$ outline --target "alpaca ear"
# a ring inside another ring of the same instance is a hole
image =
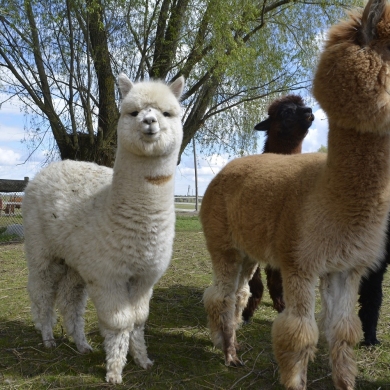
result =
[[[172,92],[177,99],[178,99],[181,97],[185,84],[185,80],[184,76],[181,76],[177,79],[169,86]]]
[[[263,131],[269,130],[271,122],[270,118],[268,117],[267,119],[257,124],[254,128],[256,130],[265,130]]]
[[[364,41],[364,44],[369,44],[376,36],[376,31],[377,25],[381,18],[384,12],[386,5],[386,0],[370,0],[367,4],[363,12],[362,19],[362,33]]]
[[[124,73],[121,73],[118,77],[119,91],[120,89],[121,97],[123,98],[126,96],[133,87],[134,84],[131,81]]]

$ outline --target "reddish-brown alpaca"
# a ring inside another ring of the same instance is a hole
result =
[[[268,118],[256,125],[254,130],[262,130],[266,132],[266,137],[263,150],[263,153],[289,154],[301,154],[303,141],[314,119],[311,108],[305,106],[303,99],[297,95],[288,95],[272,102],[268,109]],[[245,308],[242,313],[244,321],[247,322],[253,317],[254,313],[261,301],[264,289],[261,277],[260,267],[258,267],[249,283],[250,291],[251,295]],[[273,269],[268,264],[265,268],[267,279],[267,286],[275,309],[280,312],[284,309],[285,305],[283,298],[282,278],[279,270]]]

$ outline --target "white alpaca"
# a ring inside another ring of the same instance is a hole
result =
[[[146,369],[152,366],[152,361],[148,358],[144,338],[144,325],[149,313],[149,303],[154,285],[167,269],[170,261],[174,236],[174,175],[182,138],[181,109],[178,101],[184,86],[184,78],[180,77],[169,86],[157,81],[134,84],[122,73],[119,77],[119,87],[123,98],[118,126],[118,147],[114,168],[110,169],[91,163],[68,161],[54,163],[42,170],[26,188],[23,204],[23,219],[25,230],[25,248],[29,271],[28,290],[32,304],[32,315],[37,328],[41,331],[45,347],[55,346],[52,329],[56,318],[54,307],[56,303],[63,317],[67,333],[72,336],[79,351],[85,353],[91,350],[85,338],[83,316],[88,293],[96,308],[106,353],[107,370],[106,381],[113,383],[121,383],[128,348],[137,364]]]

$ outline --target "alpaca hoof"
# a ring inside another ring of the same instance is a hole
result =
[[[244,323],[246,324],[250,322],[253,316],[253,314],[250,314],[243,312],[242,317]]]
[[[114,384],[121,384],[122,382],[122,376],[119,374],[111,373],[107,373],[106,378],[106,382]]]
[[[292,386],[286,386],[286,389],[289,390],[305,390],[307,389],[306,385],[306,381],[305,379],[301,379],[300,381],[299,379],[299,384]]]
[[[296,387],[295,386],[293,387],[287,387],[287,390],[306,390],[306,386],[304,385]]]
[[[226,359],[225,360],[225,365],[229,367],[239,367],[244,366],[244,364],[237,356],[233,357],[234,356],[230,356]]]
[[[56,347],[56,343],[54,339],[50,339],[52,340],[44,340],[43,343],[44,347],[47,348],[54,348]]]
[[[365,346],[367,347],[374,346],[382,343],[376,338],[372,338],[374,339],[366,339],[360,343],[361,346]]]
[[[145,362],[139,364],[143,369],[147,370],[151,368],[153,366],[154,362],[148,358],[147,359]]]
[[[86,344],[78,345],[77,348],[78,352],[82,354],[87,354],[92,352],[93,350],[91,346],[89,344],[85,343]]]
[[[340,380],[335,383],[335,389],[338,390],[354,390],[355,388],[353,384],[347,383],[343,381]]]

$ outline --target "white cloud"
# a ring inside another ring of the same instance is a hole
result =
[[[2,114],[25,115],[21,112],[20,108],[20,104],[8,101],[6,102],[1,104],[0,110]]]
[[[209,183],[213,178],[229,161],[228,155],[222,155],[214,154],[210,156],[197,156],[198,191],[199,195],[203,195]],[[195,173],[193,156],[189,155],[187,156],[183,156],[181,162],[176,171],[175,190],[176,195],[195,195]]]
[[[212,169],[217,169],[219,170],[226,165],[229,160],[229,159],[226,155],[213,154],[213,155],[204,157],[205,163]]]
[[[305,139],[304,139],[302,151],[305,153],[310,152],[317,152],[321,145],[327,146],[328,123],[326,115],[323,110],[319,108],[314,113],[315,119]]]
[[[39,171],[41,167],[39,163],[30,163],[30,162],[23,164],[23,163],[12,165],[3,165],[0,161],[0,178],[3,179],[21,180],[28,176],[31,180],[35,175]]]
[[[21,142],[25,137],[28,138],[23,127],[23,120],[21,120],[22,115],[16,115],[4,114],[0,109],[0,179],[13,179],[17,180],[26,177],[32,178],[41,169],[42,163],[45,159],[45,152],[40,149],[26,162],[25,162],[29,155],[29,151],[26,144]]]
[[[0,123],[0,142],[20,141],[24,138],[25,134],[24,129],[19,126],[11,126],[5,125]]]
[[[0,113],[3,114],[24,115],[21,111],[22,103],[20,99],[16,97],[14,97],[10,98],[10,95],[4,93],[0,93]]]
[[[9,150],[0,148],[0,165],[9,165],[11,166],[21,162],[20,161],[21,156],[20,154],[13,151],[14,150]]]

